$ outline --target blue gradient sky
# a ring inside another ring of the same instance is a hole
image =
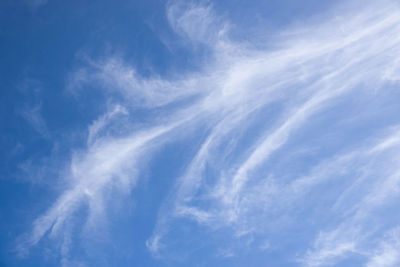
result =
[[[400,264],[400,216],[397,209],[400,198],[400,6],[397,1],[292,1],[114,1],[4,0],[0,2],[0,85],[1,107],[0,194],[0,266],[369,266],[396,266]]]

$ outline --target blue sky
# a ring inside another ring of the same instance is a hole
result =
[[[400,265],[400,217],[398,210],[400,195],[400,4],[396,1],[293,1],[114,1],[2,0],[0,4],[1,159],[0,164],[0,266],[395,266]]]

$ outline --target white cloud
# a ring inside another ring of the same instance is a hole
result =
[[[47,234],[57,238],[81,205],[90,207],[86,225],[94,225],[104,219],[105,205],[104,192],[111,187],[118,187],[122,192],[131,190],[145,165],[138,162],[154,155],[158,148],[183,136],[189,139],[199,130],[204,137],[201,143],[160,210],[154,234],[145,244],[155,255],[168,247],[168,230],[179,218],[187,218],[212,229],[231,228],[233,238],[252,234],[277,235],[273,225],[282,223],[283,227],[307,227],[307,222],[298,223],[296,216],[300,211],[309,212],[321,224],[312,231],[316,238],[299,258],[307,266],[319,266],[337,262],[353,253],[364,255],[368,250],[364,245],[370,238],[365,234],[368,222],[375,212],[397,197],[398,171],[396,163],[398,136],[392,132],[377,143],[373,143],[376,133],[372,128],[367,135],[362,134],[350,145],[344,140],[333,140],[334,145],[319,138],[337,136],[347,129],[339,125],[349,116],[359,117],[351,107],[342,114],[339,105],[357,95],[361,103],[366,95],[387,99],[387,95],[379,93],[393,79],[388,73],[398,66],[400,55],[400,12],[397,5],[387,1],[385,5],[369,4],[359,10],[343,14],[338,28],[336,20],[327,20],[316,26],[305,25],[300,34],[296,30],[288,31],[283,41],[277,41],[279,49],[252,47],[249,43],[230,40],[227,30],[230,24],[214,14],[211,6],[187,5],[168,5],[167,15],[173,29],[185,39],[208,46],[215,54],[213,62],[207,62],[202,71],[185,76],[157,77],[144,78],[120,58],[114,57],[88,62],[88,66],[77,70],[71,77],[69,87],[73,90],[83,90],[89,84],[101,88],[105,93],[107,100],[118,104],[89,125],[87,147],[74,154],[65,178],[70,185],[50,209],[36,220],[28,243],[35,245]],[[108,131],[121,114],[129,118],[134,110],[139,108],[145,113],[164,108],[156,117],[140,127],[127,127],[128,134],[118,135]],[[303,160],[297,149],[305,147],[310,156],[314,150],[318,157]],[[318,217],[328,213],[335,217],[335,221],[320,222]],[[296,160],[304,163],[303,169],[294,172]],[[338,116],[329,115],[335,107],[338,112]],[[378,235],[382,229],[378,227],[373,232]],[[383,185],[370,188],[369,183]],[[337,147],[335,141],[343,147]]]
[[[371,255],[370,259],[366,265],[366,266],[371,267],[384,267],[395,266],[400,264],[400,241],[399,228],[395,228],[387,234],[377,250]]]
[[[205,112],[215,114],[217,119],[212,121],[212,130],[183,176],[177,180],[178,196],[165,209],[172,209],[171,213],[162,212],[163,216],[189,216],[201,224],[210,225],[231,226],[238,231],[243,231],[245,227],[261,232],[259,222],[252,226],[248,218],[254,217],[257,222],[262,221],[268,212],[254,214],[260,205],[267,205],[269,197],[274,201],[285,203],[289,199],[300,201],[305,196],[299,193],[317,187],[337,170],[344,160],[349,167],[358,159],[359,154],[350,150],[340,156],[333,155],[337,159],[331,164],[325,165],[329,169],[320,170],[318,175],[294,180],[286,185],[279,181],[277,186],[274,181],[263,177],[268,177],[268,173],[260,175],[257,169],[268,163],[273,154],[284,148],[295,133],[310,125],[313,117],[327,110],[346,95],[356,91],[360,94],[374,92],[388,81],[384,73],[397,64],[399,39],[390,37],[399,31],[398,16],[398,7],[387,2],[388,6],[379,7],[374,5],[359,10],[357,15],[351,14],[343,15],[340,29],[336,28],[332,21],[323,22],[319,26],[303,31],[301,36],[296,34],[286,39],[282,49],[274,50],[251,50],[246,46],[233,42],[228,43],[230,48],[226,54],[214,45],[218,60],[214,69],[219,76],[215,84],[206,86],[215,88],[204,100]],[[275,104],[281,105],[282,109],[278,116],[259,138],[244,150],[238,151],[234,142],[224,150],[225,145],[232,136],[236,141],[242,130],[248,128],[259,110]],[[320,252],[312,257],[309,253],[310,262],[321,262],[340,257],[347,251],[354,251],[356,243],[345,241],[316,249]],[[217,161],[219,177],[215,177],[213,182],[206,182],[205,169]],[[176,212],[183,204],[189,212],[192,208],[196,213]],[[197,8],[187,10],[187,18],[199,12]],[[253,197],[253,186],[262,192]],[[155,235],[160,242],[160,233],[156,228]],[[165,232],[166,225],[159,227],[161,232]],[[200,204],[192,198],[204,200]],[[221,161],[225,156],[232,160]],[[196,18],[191,23],[196,24]],[[265,183],[267,187],[259,186]]]
[[[302,262],[307,266],[324,266],[330,263],[335,263],[350,253],[365,255],[369,253],[368,245],[375,244],[371,237],[377,234],[380,235],[383,230],[384,220],[375,221],[377,213],[394,204],[400,196],[399,185],[400,187],[400,179],[397,159],[400,151],[394,142],[390,142],[397,137],[398,133],[389,128],[390,134],[383,138],[376,144],[359,149],[344,157],[345,161],[336,161],[334,165],[334,170],[340,167],[347,172],[356,176],[342,192],[336,197],[334,205],[327,208],[332,208],[337,214],[336,216],[342,217],[340,225],[335,226],[333,230],[325,231],[321,231],[314,243],[314,248],[308,251]],[[333,169],[330,167],[323,171],[325,177],[329,176]],[[382,148],[386,149],[385,154],[383,154]],[[371,155],[371,151],[376,154]]]
[[[186,79],[179,79],[175,81],[170,81],[155,77],[146,79],[137,74],[135,69],[128,65],[124,64],[121,58],[115,57],[111,57],[97,62],[89,61],[89,68],[80,68],[71,75],[68,87],[70,91],[79,94],[79,90],[87,84],[93,84],[103,89],[109,94],[113,95],[117,94],[124,97],[124,99],[119,98],[120,101],[127,101],[132,106],[137,108],[141,107],[150,109],[166,105],[179,100],[192,96],[205,93],[206,88],[199,88],[190,77]]]
[[[159,127],[140,132],[135,133],[127,137],[116,139],[108,137],[97,137],[96,141],[91,143],[85,151],[75,153],[73,157],[65,178],[69,186],[48,211],[34,221],[32,235],[23,242],[29,247],[36,244],[48,233],[51,238],[63,238],[67,230],[66,223],[71,224],[74,215],[82,205],[87,205],[89,209],[86,229],[96,228],[99,221],[105,221],[104,212],[105,205],[104,200],[104,194],[113,187],[118,188],[120,192],[129,192],[135,184],[137,177],[137,163],[143,161],[151,146],[150,142],[155,142],[175,126],[171,126]],[[21,250],[27,249],[22,246]]]
[[[209,45],[221,45],[219,44],[224,38],[224,36],[229,27],[229,24],[221,18],[215,15],[211,5],[206,6],[202,5],[197,5],[190,2],[180,2],[169,3],[167,10],[167,16],[172,28],[176,33],[189,40],[195,42],[203,43]]]
[[[92,123],[89,127],[88,144],[92,144],[93,141],[99,133],[103,129],[109,124],[111,120],[115,119],[116,116],[121,115],[127,115],[128,113],[127,109],[120,105],[115,105],[112,110],[108,112]]]
[[[49,131],[47,127],[47,125],[42,115],[42,104],[40,103],[31,107],[21,110],[20,113],[25,120],[29,123],[36,132],[44,138],[49,138],[50,136]]]

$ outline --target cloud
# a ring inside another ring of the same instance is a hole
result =
[[[82,206],[88,206],[88,214],[85,228],[89,231],[96,228],[99,221],[105,221],[105,196],[107,192],[114,187],[118,188],[119,193],[128,192],[135,185],[137,174],[137,163],[143,162],[144,150],[148,151],[150,145],[149,142],[154,142],[164,134],[171,130],[171,126],[165,126],[152,129],[115,140],[106,137],[100,138],[88,146],[87,150],[80,153],[75,153],[73,157],[65,178],[69,185],[65,191],[52,206],[42,215],[34,221],[31,235],[22,244],[19,249],[22,253],[31,246],[35,245],[48,233],[51,238],[60,238],[65,241],[65,235],[69,236],[68,229],[68,225],[72,223],[72,218]],[[66,247],[63,251],[68,251]],[[68,243],[63,247],[68,246]]]
[[[128,101],[131,107],[151,109],[162,106],[202,93],[196,86],[190,78],[174,81],[173,82],[156,77],[145,79],[139,75],[134,68],[124,63],[122,59],[115,56],[111,56],[98,62],[89,61],[89,67],[80,68],[73,73],[70,77],[68,87],[70,91],[79,94],[79,90],[88,85],[88,84],[95,85],[103,89],[108,97],[112,96],[121,101]]]
[[[269,226],[260,222],[271,215],[267,209],[274,209],[269,202],[274,202],[278,205],[286,205],[294,199],[301,202],[305,196],[298,192],[319,188],[321,182],[333,175],[343,161],[348,161],[349,168],[358,158],[359,154],[350,150],[340,156],[333,154],[322,155],[329,163],[329,158],[336,158],[334,164],[325,164],[330,169],[320,170],[319,179],[314,175],[284,183],[270,178],[274,173],[260,172],[274,154],[281,160],[280,149],[293,154],[288,144],[297,132],[306,131],[311,138],[318,137],[311,131],[307,131],[307,127],[312,127],[313,118],[320,116],[352,94],[369,94],[384,86],[389,81],[384,73],[396,65],[398,54],[397,44],[399,40],[388,37],[398,31],[398,8],[387,1],[387,6],[379,7],[373,5],[359,11],[357,15],[344,14],[341,20],[341,26],[339,30],[332,21],[321,22],[319,26],[302,31],[302,35],[285,35],[285,39],[279,50],[251,50],[245,45],[232,41],[229,45],[230,49],[226,54],[215,45],[218,61],[213,68],[219,75],[216,85],[206,86],[215,88],[210,97],[204,99],[205,106],[217,109],[207,109],[203,112],[216,113],[217,120],[212,122],[210,133],[187,169],[186,173],[177,180],[177,192],[173,201],[163,207],[171,212],[160,212],[163,216],[192,218],[200,224],[216,227],[228,226],[239,232],[261,232]],[[268,121],[263,134],[259,134],[250,145],[239,150],[242,132],[247,128],[254,127],[251,123],[262,122],[262,111],[273,105],[278,106],[280,111],[275,115],[276,120]],[[329,248],[319,248],[318,256],[309,256],[314,265],[323,264],[331,258],[341,257],[344,253],[354,251],[356,243],[344,241]],[[155,232],[157,242],[161,241],[161,234],[166,232],[170,220],[162,219]],[[211,178],[206,176],[206,169],[215,168],[216,175]],[[187,18],[200,12],[196,9],[187,11]],[[196,28],[197,19],[192,19],[192,27]],[[390,54],[395,55],[392,60],[386,61]],[[235,142],[227,143],[232,137]]]
[[[398,131],[394,131],[390,128],[387,132],[392,132],[371,147],[366,147],[353,152],[352,157],[346,157],[347,164],[342,161],[338,165],[356,177],[336,198],[332,207],[339,215],[343,217],[342,222],[332,230],[320,232],[314,243],[314,248],[308,251],[307,255],[303,260],[306,266],[322,266],[327,264],[336,262],[350,253],[365,255],[370,253],[368,246],[375,243],[372,237],[377,234],[380,235],[386,230],[384,226],[387,222],[374,220],[376,214],[387,208],[392,206],[399,197],[400,188],[399,169],[391,166],[396,166],[397,159],[399,151],[399,145],[390,141],[398,138]],[[390,142],[393,146],[387,146]],[[376,162],[370,162],[372,158]]]
[[[173,30],[182,37],[191,41],[201,43],[208,45],[218,45],[218,42],[223,40],[224,36],[229,27],[229,24],[221,18],[214,14],[211,4],[207,6],[203,5],[199,5],[189,2],[175,2],[169,4],[167,8],[167,16]]]
[[[370,267],[374,267],[381,266],[381,267],[398,265],[400,262],[400,248],[399,229],[395,228],[386,235],[384,240],[381,243],[378,250],[374,252],[366,266]]]
[[[228,229],[232,241],[251,235],[252,239],[244,245],[258,247],[267,240],[279,248],[280,232],[296,233],[306,229],[308,234],[291,242],[303,242],[301,248],[288,257],[310,267],[335,263],[352,255],[369,255],[375,236],[381,236],[385,227],[380,220],[372,230],[370,223],[376,213],[391,205],[398,195],[398,131],[396,118],[387,118],[396,108],[400,95],[388,87],[397,81],[393,77],[400,58],[400,10],[394,2],[386,1],[379,5],[370,2],[357,10],[351,9],[334,20],[326,18],[320,23],[287,30],[284,34],[270,37],[277,43],[273,48],[256,46],[229,37],[230,22],[216,15],[211,6],[169,3],[167,14],[172,29],[189,45],[205,44],[214,55],[200,71],[192,74],[144,77],[120,57],[112,56],[91,60],[71,74],[68,86],[74,93],[95,88],[104,93],[105,103],[116,103],[88,126],[87,146],[74,151],[63,176],[68,186],[51,207],[34,221],[32,231],[26,242],[28,247],[37,244],[46,236],[68,240],[61,235],[82,206],[88,207],[85,230],[106,220],[107,191],[116,187],[121,194],[130,192],[147,166],[143,161],[155,157],[162,147],[184,139],[193,155],[180,164],[185,171],[175,179],[173,188],[161,206],[153,235],[145,243],[154,255],[162,256],[169,248],[170,241],[177,237],[170,232],[178,222],[191,221],[212,231]],[[139,110],[147,122],[134,126],[133,113]],[[383,244],[376,257],[389,251]],[[381,122],[376,128],[368,123],[373,119]],[[371,113],[367,110],[373,103],[377,108]]]
[[[93,122],[89,127],[88,144],[91,144],[98,134],[105,128],[109,125],[111,121],[120,115],[128,115],[128,113],[127,109],[122,106],[118,105],[115,105],[112,110],[108,112]]]
[[[49,138],[50,136],[46,123],[41,113],[41,103],[38,104],[32,107],[23,109],[20,113],[23,118],[31,125],[34,130],[44,138]]]

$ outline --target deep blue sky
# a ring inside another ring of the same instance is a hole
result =
[[[282,1],[118,1],[2,0],[0,4],[0,201],[0,266],[395,266],[400,263],[400,223],[396,205],[400,199],[400,71],[400,5],[394,1]]]

